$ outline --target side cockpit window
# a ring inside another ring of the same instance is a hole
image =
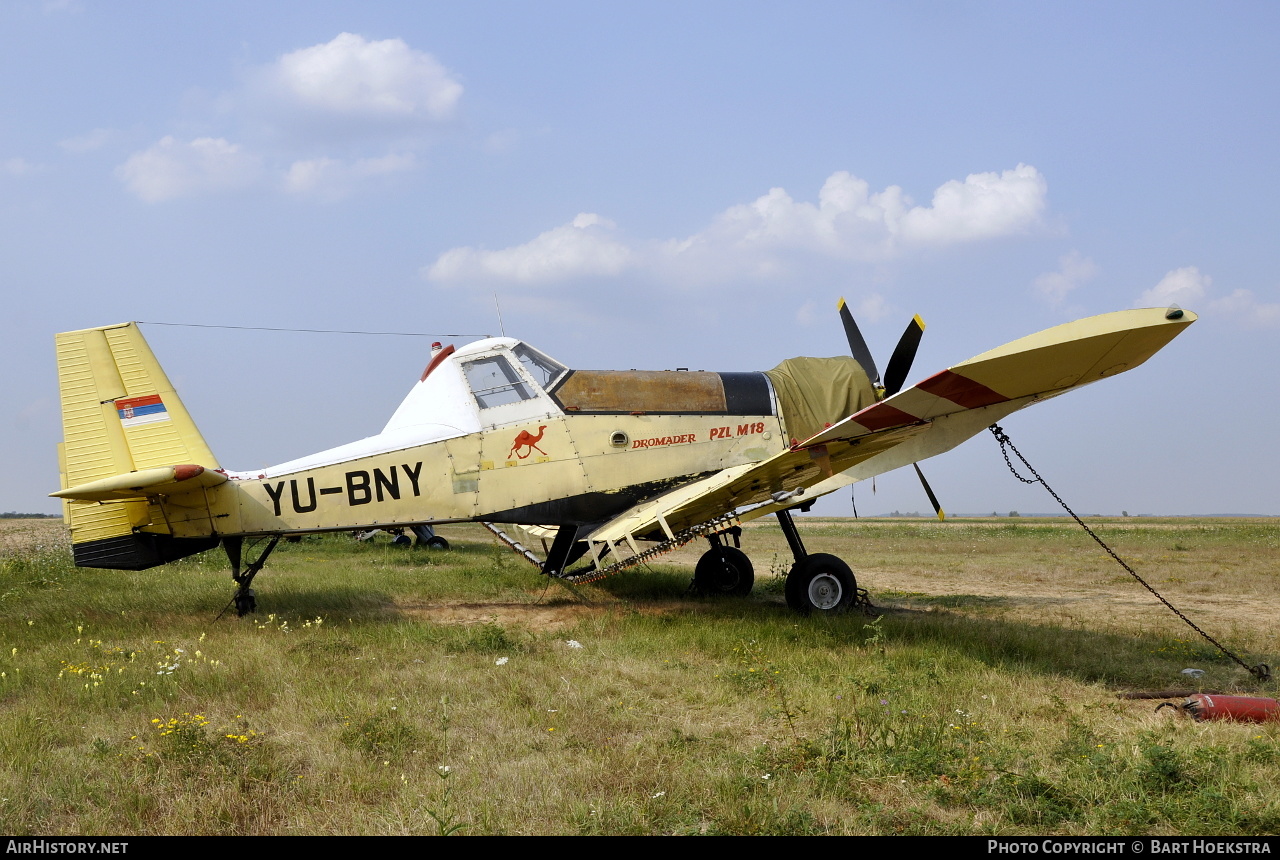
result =
[[[468,384],[481,408],[486,409],[532,399],[535,395],[507,359],[501,354],[463,362],[463,370]]]
[[[567,368],[544,354],[523,343],[519,343],[512,349],[517,359],[535,381],[545,390],[549,390],[553,385],[565,372]]]

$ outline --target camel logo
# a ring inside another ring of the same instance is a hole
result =
[[[514,440],[513,446],[508,454],[508,459],[513,455],[522,460],[528,458],[534,449],[546,457],[546,452],[536,445],[543,437],[547,425],[541,425],[536,435],[531,434],[526,430],[521,430]],[[522,449],[525,453],[520,453]]]

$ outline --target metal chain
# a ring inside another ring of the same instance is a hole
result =
[[[657,556],[683,546],[698,537],[713,532],[718,532],[739,524],[736,513],[731,512],[694,526],[677,533],[671,538],[644,551],[603,568],[575,573],[566,572],[560,577],[576,584],[585,584],[594,582],[649,560]]]
[[[1066,510],[1082,529],[1137,581],[1178,617],[1220,651],[1249,672],[1261,683],[1271,679],[1271,668],[1264,663],[1251,667],[1240,658],[1199,627],[1159,593],[1110,548],[1065,502],[1047,483],[1013,444],[1007,435],[997,423],[988,427],[999,443],[1004,459],[1012,474],[1021,481],[1028,484],[1040,483],[1061,506]],[[1018,473],[1009,457],[1008,450],[1013,452],[1035,478],[1030,480]]]
[[[564,572],[555,577],[576,584],[586,584],[595,582],[660,555],[683,546],[698,537],[714,532],[719,532],[739,524],[736,513],[728,513],[676,533],[673,537],[640,553],[599,569],[585,569],[578,572]],[[542,563],[536,560],[532,553],[491,524],[483,523],[496,538],[523,558],[540,567]]]

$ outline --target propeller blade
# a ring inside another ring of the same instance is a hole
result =
[[[917,463],[912,465],[915,470],[933,508],[940,521],[945,520],[945,513]]]
[[[925,324],[919,315],[915,315],[908,325],[895,348],[888,364],[884,380],[885,396],[891,396],[901,390],[913,361],[925,328]]]
[[[868,347],[843,297],[838,301],[838,309],[852,355],[862,368],[874,386],[880,387],[881,382],[880,376]]]

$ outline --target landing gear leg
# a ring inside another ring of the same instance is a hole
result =
[[[804,560],[807,553],[797,529],[789,509],[776,511],[776,516],[797,564]]]
[[[253,579],[262,568],[267,559],[282,537],[280,534],[275,534],[256,560],[251,562],[242,573],[240,569],[242,559],[243,537],[238,536],[224,538],[223,542],[232,568],[232,576],[238,587],[233,598],[238,617],[256,611],[256,598],[254,590],[250,587]]]
[[[589,547],[587,541],[578,541],[578,536],[591,531],[589,526],[562,525],[558,530],[542,566],[542,574],[559,578],[563,576],[566,568],[584,555]]]

